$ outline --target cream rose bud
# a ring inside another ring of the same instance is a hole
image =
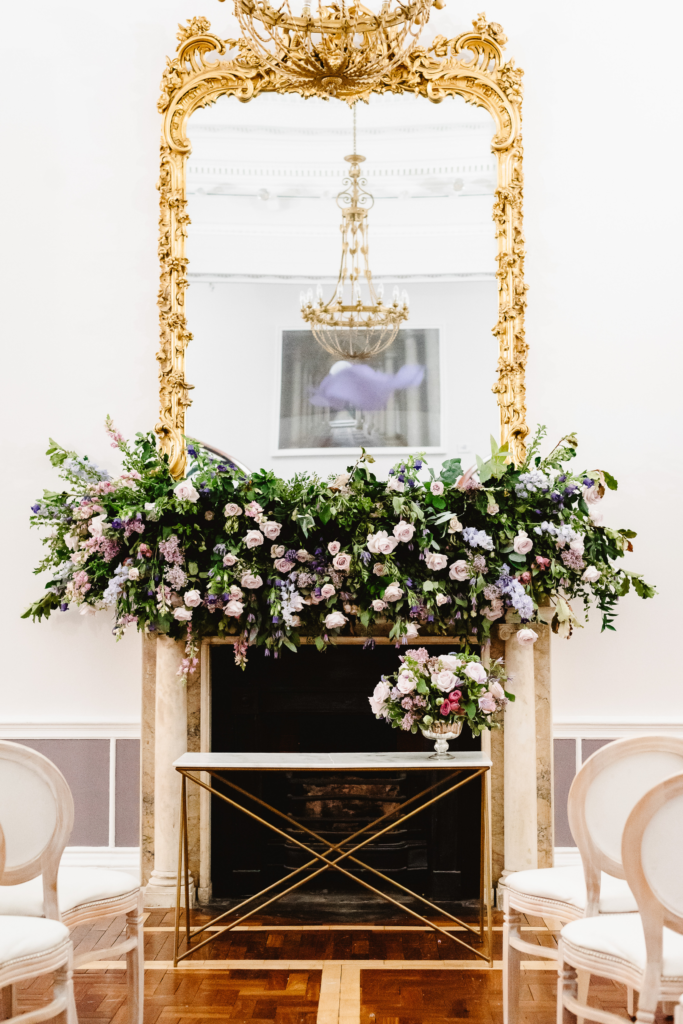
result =
[[[231,553],[226,553],[223,558],[222,563],[225,567],[230,567],[236,564],[237,560],[236,556]]]
[[[449,571],[449,577],[454,580],[459,581],[465,581],[469,576],[468,565],[465,560],[460,559],[451,564]]]
[[[337,475],[332,484],[332,488],[336,489],[340,489],[348,485],[350,478],[350,473],[343,473],[338,475]]]
[[[333,565],[336,570],[345,572],[349,571],[351,564],[351,555],[344,553],[340,553],[333,558]]]
[[[309,552],[305,549],[299,549],[296,554],[297,561],[301,563],[305,563],[306,561],[310,560],[310,556]]]
[[[234,503],[228,503],[224,508],[224,515],[227,517],[234,517],[238,516],[242,514],[242,508],[238,505]]]
[[[373,573],[378,576],[384,576],[386,573],[386,566],[382,563],[375,563],[373,566]]]
[[[255,575],[250,572],[247,572],[241,578],[241,586],[248,589],[257,589],[263,585],[263,581],[260,575]]]
[[[275,569],[280,572],[287,573],[291,571],[295,567],[295,563],[284,558],[277,558],[273,564]]]
[[[581,555],[583,555],[584,551],[584,541],[583,537],[578,537],[571,541],[569,545],[570,550],[572,550]]]
[[[464,673],[475,682],[481,684],[485,683],[487,679],[487,673],[483,666],[478,662],[470,662],[465,666]]]
[[[327,629],[341,628],[348,620],[344,614],[338,611],[336,611],[327,615],[324,621]]]
[[[457,532],[461,532],[463,529],[463,524],[459,520],[457,516],[452,516],[449,522],[448,531],[449,534],[453,534]]]
[[[404,671],[399,674],[397,682],[397,687],[401,693],[407,694],[413,691],[416,685],[416,680],[413,674],[409,671]]]
[[[440,553],[430,552],[425,557],[426,564],[429,569],[433,571],[438,571],[446,568],[448,560],[446,556]]]
[[[373,698],[379,702],[384,702],[389,698],[391,690],[390,686],[382,679],[375,687],[373,693]]]
[[[271,545],[271,557],[275,559],[284,556],[285,552],[285,545]]]
[[[332,556],[336,556],[339,552],[341,548],[341,543],[337,541],[333,541],[328,543],[327,547],[328,551]]]
[[[378,613],[382,611],[388,607],[386,602],[380,599],[376,599],[371,602],[373,610]]]
[[[399,493],[403,493],[405,489],[405,483],[398,481],[396,477],[392,477],[387,485],[387,490],[391,491],[395,491]]]
[[[173,616],[176,620],[183,621],[187,621],[191,620],[193,614],[191,609],[181,606],[174,609]]]
[[[194,608],[200,605],[202,600],[201,594],[198,590],[194,589],[186,592],[184,595],[184,601],[186,606]]]
[[[199,498],[199,494],[190,481],[186,480],[182,480],[174,489],[174,493],[177,499],[193,502],[197,502]]]
[[[519,531],[519,532],[513,541],[513,548],[516,554],[526,554],[532,550],[533,546],[533,541],[528,536],[527,531]]]
[[[487,692],[478,699],[478,703],[480,710],[487,714],[495,712],[497,707],[495,699],[491,694]]]
[[[402,520],[394,526],[393,533],[397,540],[404,543],[410,542],[413,538],[415,530],[415,525]]]
[[[404,593],[400,586],[396,583],[392,583],[385,589],[384,596],[384,600],[390,602],[395,602],[401,599]]]
[[[447,595],[440,593],[436,593],[436,604],[440,607],[448,603],[449,599]]]
[[[600,501],[602,496],[600,483],[597,483],[588,488],[584,487],[583,490],[583,496],[588,504],[594,504]]]
[[[321,597],[326,600],[330,598],[335,595],[336,591],[333,585],[328,583],[324,585],[321,589]]]
[[[228,602],[224,610],[226,616],[231,617],[239,618],[242,614],[244,610],[244,604],[238,600],[234,599]]]
[[[601,571],[594,566],[588,566],[582,575],[582,581],[589,583],[594,583],[599,579],[601,575]]]
[[[485,617],[490,621],[495,621],[503,616],[503,612],[502,605],[498,602],[492,602],[491,605],[484,606],[483,612]]]
[[[134,581],[140,578],[140,570],[134,567],[131,567],[128,572],[128,578]]]
[[[534,644],[538,640],[538,635],[534,630],[527,628],[520,630],[516,633],[516,642],[522,646],[529,646]]]
[[[267,539],[274,540],[279,536],[282,528],[281,524],[274,521],[267,521],[260,524],[260,529]]]
[[[414,623],[409,623],[406,628],[405,637],[407,639],[412,639],[416,638],[419,634],[419,630],[418,626]]]
[[[487,506],[487,513],[490,515],[496,515],[499,511],[499,505],[495,502],[490,502]]]
[[[247,547],[251,549],[264,543],[264,538],[260,530],[249,530],[243,539]]]
[[[505,692],[501,684],[495,681],[490,684],[490,691],[493,697],[499,700],[506,700]]]
[[[455,655],[449,654],[439,656],[439,660],[442,668],[453,672],[463,664],[462,660]]]
[[[437,480],[433,480],[430,485],[430,490],[431,494],[437,496],[441,496],[444,492],[444,486],[443,482]]]
[[[443,670],[432,675],[431,679],[433,684],[437,686],[437,688],[443,692],[450,692],[455,686],[456,682],[456,678],[453,672],[444,668]]]

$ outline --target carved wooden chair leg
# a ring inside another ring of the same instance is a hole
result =
[[[577,1018],[574,1013],[564,1005],[564,998],[567,996],[577,1000],[578,996],[578,980],[577,971],[571,965],[567,965],[562,961],[558,961],[557,1009],[557,1024],[576,1024]]]
[[[136,939],[136,945],[126,953],[127,961],[128,1024],[143,1024],[144,1008],[144,934],[143,923],[144,919],[142,895],[140,890],[137,908],[126,915],[126,929],[127,937]]]
[[[633,1019],[635,1019],[635,990],[631,987],[627,985],[627,1012],[629,1016]]]
[[[78,1020],[75,1002],[73,980],[73,973],[71,963],[56,969],[54,975],[54,998],[64,997],[66,1001],[66,1008],[56,1019],[64,1022],[64,1024],[78,1024]]]
[[[582,970],[577,970],[577,997],[580,1003],[587,1004],[589,992],[591,975],[588,971]],[[577,1017],[577,1024],[584,1024],[584,1018],[580,1017]]]
[[[503,953],[503,1018],[504,1024],[518,1024],[519,1016],[520,983],[521,977],[521,952],[511,944],[511,939],[520,938],[521,915],[518,911],[510,907],[510,896],[509,891],[505,891],[504,896]]]

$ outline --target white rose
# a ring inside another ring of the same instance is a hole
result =
[[[92,518],[88,526],[89,533],[93,536],[102,536],[104,526],[106,522],[107,518],[106,514],[100,514]]]
[[[449,577],[454,580],[459,581],[465,581],[469,576],[468,564],[464,559],[460,559],[451,564],[449,572]]]
[[[443,692],[449,692],[456,686],[456,678],[453,672],[445,668],[441,671],[434,674],[431,678],[433,683]]]
[[[475,682],[481,684],[485,683],[487,678],[487,673],[483,666],[478,662],[469,662],[464,669],[464,673]]]
[[[439,571],[447,567],[447,556],[440,553],[430,552],[425,557],[426,564],[429,569],[433,571]]]
[[[406,628],[405,637],[407,639],[413,639],[419,635],[419,630],[418,626],[414,623],[409,623]]]
[[[461,532],[463,529],[463,524],[459,521],[458,517],[454,515],[451,518],[449,522],[448,531],[449,534],[453,534],[457,532]]]
[[[404,482],[399,482],[396,477],[392,477],[387,485],[387,490],[391,491],[395,491],[399,493],[404,492],[405,486]]]
[[[131,567],[128,571],[128,578],[131,580],[137,580],[140,578],[140,574],[139,570],[135,567]]]
[[[522,646],[529,646],[534,644],[538,639],[538,635],[534,630],[527,628],[520,630],[516,633],[516,641]]]
[[[237,563],[237,558],[231,553],[226,553],[223,558],[222,564],[226,567],[230,567]]]
[[[599,526],[603,522],[604,518],[603,513],[599,511],[598,507],[595,505],[591,505],[589,508],[589,515],[592,522],[595,526]]]
[[[527,531],[519,531],[519,532],[513,541],[513,545],[514,551],[518,554],[526,554],[532,550],[533,546],[533,541],[528,536]]]
[[[264,538],[260,530],[249,530],[243,539],[248,548],[253,548],[264,543]]]
[[[506,700],[505,692],[501,684],[495,681],[490,684],[490,691],[494,698],[498,700]]]
[[[458,668],[462,666],[463,662],[461,659],[456,656],[451,654],[438,656],[442,668],[453,672]]]
[[[404,543],[410,542],[412,540],[415,530],[415,525],[402,520],[394,526],[393,533],[397,540]]]
[[[199,498],[199,494],[190,481],[186,480],[182,480],[174,489],[174,493],[178,500],[197,502]]]
[[[594,566],[588,566],[582,575],[582,581],[589,583],[594,583],[599,579],[601,575],[601,571]]]
[[[382,679],[375,687],[373,693],[374,699],[380,702],[384,702],[389,698],[391,690],[390,686]]]
[[[383,597],[385,601],[392,602],[400,600],[403,595],[403,591],[397,583],[391,583],[385,590]]]
[[[337,611],[338,612],[333,612],[327,615],[325,619],[325,625],[327,629],[341,628],[348,620],[346,616],[342,613]]]
[[[226,616],[239,618],[243,612],[244,608],[243,604],[235,599],[229,601],[224,609]]]
[[[400,692],[404,694],[408,694],[414,690],[416,685],[416,680],[412,672],[405,670],[400,673],[398,677],[397,686]]]
[[[193,590],[187,591],[184,596],[184,601],[187,607],[196,607],[200,605],[202,600],[200,592],[194,588]]]
[[[187,621],[191,620],[193,614],[191,609],[181,606],[174,609],[173,615],[176,620],[183,621]]]
[[[289,604],[289,608],[291,612],[299,612],[303,610],[304,606],[304,601],[302,597],[299,593],[295,593],[290,599]]]
[[[260,575],[255,575],[250,572],[248,572],[241,576],[241,585],[248,589],[257,589],[263,585],[263,581]]]
[[[447,595],[441,593],[437,593],[435,598],[437,606],[441,606],[448,603],[449,599]]]

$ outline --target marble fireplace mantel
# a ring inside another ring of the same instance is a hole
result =
[[[550,681],[550,633],[548,625],[534,623],[532,627],[540,639],[532,646],[521,646],[515,639],[520,626],[505,623],[494,628],[489,652],[492,659],[504,656],[516,698],[506,711],[504,728],[482,736],[483,746],[490,751],[494,766],[490,776],[494,881],[512,871],[553,865],[551,685]],[[184,654],[184,644],[164,638],[143,638],[142,733],[142,872],[147,906],[174,906],[178,841],[179,778],[170,764],[185,751],[210,751],[211,644],[225,642],[211,639],[203,643],[199,669],[184,685],[176,673]],[[210,898],[210,794],[191,792],[189,805],[190,867],[201,903]],[[427,643],[429,638],[418,638],[417,646]]]

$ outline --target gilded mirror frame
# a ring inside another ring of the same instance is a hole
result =
[[[497,240],[498,320],[492,330],[499,343],[497,378],[492,389],[498,398],[501,443],[508,442],[515,462],[523,460],[526,434],[525,371],[528,350],[524,330],[525,297],[523,215],[523,154],[521,129],[522,71],[510,60],[503,63],[502,50],[506,42],[502,27],[480,15],[473,23],[473,30],[450,40],[440,35],[426,48],[414,48],[407,61],[379,82],[370,92],[411,92],[437,103],[450,94],[460,95],[468,102],[485,108],[492,115],[496,127],[491,150],[497,156],[498,178],[492,212]],[[210,33],[210,21],[198,16],[179,26],[177,56],[167,59],[158,106],[163,118],[161,146],[159,248],[161,271],[159,296],[160,324],[159,374],[160,388],[160,418],[155,428],[162,451],[168,453],[173,477],[182,478],[185,468],[185,411],[191,403],[185,372],[185,351],[192,338],[185,313],[188,261],[185,248],[189,218],[187,211],[186,166],[191,149],[186,130],[193,111],[229,94],[246,103],[264,92],[303,92],[263,64],[243,40],[222,40]],[[216,56],[235,53],[234,59],[216,60]],[[323,95],[312,86],[308,95]]]

